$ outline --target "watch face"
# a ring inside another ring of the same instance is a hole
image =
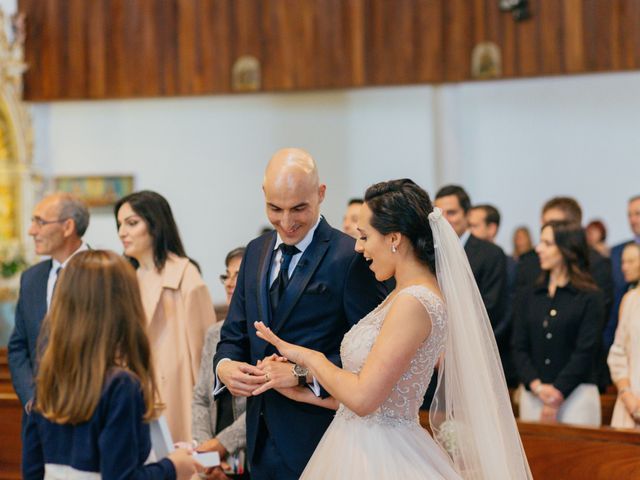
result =
[[[295,366],[294,364],[294,373],[298,376],[306,376],[308,372],[308,369],[300,365],[296,364]]]

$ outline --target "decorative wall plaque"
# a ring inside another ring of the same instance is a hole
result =
[[[249,55],[245,55],[238,58],[234,64],[232,70],[232,90],[239,92],[253,92],[261,90],[261,66],[259,60],[255,57]]]
[[[492,79],[502,77],[502,71],[501,50],[494,42],[483,42],[476,45],[472,51],[471,66],[471,70],[472,78],[479,79]]]

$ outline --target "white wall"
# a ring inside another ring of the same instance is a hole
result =
[[[314,154],[329,192],[322,211],[333,225],[339,226],[345,201],[352,196],[361,195],[368,184],[392,178],[412,177],[432,193],[444,182],[458,182],[466,186],[474,202],[492,202],[501,209],[505,221],[499,241],[510,251],[509,237],[514,225],[525,223],[537,229],[540,206],[548,197],[562,193],[576,196],[584,206],[586,219],[602,215],[611,229],[611,239],[619,240],[629,235],[625,217],[626,198],[640,192],[640,73],[457,84],[438,87],[422,86],[383,88],[307,93],[34,104],[36,163],[47,173],[55,175],[74,174],[135,174],[138,188],[156,189],[170,200],[189,254],[200,261],[215,301],[223,301],[223,290],[216,280],[227,251],[251,239],[265,222],[260,186],[263,168],[272,153],[283,146],[301,146]],[[87,237],[92,246],[119,249],[112,212],[95,212]]]
[[[517,224],[528,223],[537,235],[541,205],[552,196],[567,195],[576,197],[583,207],[585,224],[595,217],[603,218],[608,226],[610,242],[618,242],[630,236],[626,215],[627,199],[640,191],[640,73],[620,73],[615,74],[563,77],[510,81],[470,83],[447,87],[457,98],[455,117],[461,126],[457,140],[462,151],[463,181],[475,203],[488,202],[496,204],[506,219],[498,240],[510,250],[510,235]]]
[[[418,177],[425,182],[429,179],[429,142],[413,137],[428,136],[429,124],[425,89],[345,91],[314,93],[187,98],[124,101],[45,103],[32,105],[36,129],[36,164],[50,175],[115,174],[134,173],[137,189],[153,189],[165,195],[171,203],[189,254],[200,262],[215,301],[223,301],[223,291],[217,280],[227,251],[250,240],[267,221],[264,212],[261,188],[263,169],[271,154],[283,146],[300,146],[311,151],[318,163],[322,180],[329,186],[323,212],[331,224],[339,227],[345,203],[350,196],[361,195],[367,185],[395,174]],[[94,211],[86,238],[92,246],[120,250],[112,211]],[[406,119],[411,119],[411,128],[406,128]]]

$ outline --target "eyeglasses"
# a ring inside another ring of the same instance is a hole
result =
[[[31,222],[36,224],[38,227],[42,227],[50,224],[59,223],[65,222],[69,218],[63,218],[55,220],[45,220],[38,216],[35,216],[31,218]]]
[[[224,284],[228,281],[233,281],[237,279],[238,273],[239,272],[236,272],[232,274],[231,275],[226,273],[219,276],[219,279],[222,284]]]

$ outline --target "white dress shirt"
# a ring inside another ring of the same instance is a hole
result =
[[[52,258],[52,265],[49,274],[47,284],[47,312],[49,308],[57,279],[59,269],[65,268],[71,258],[77,253],[88,249],[88,245],[86,243],[82,242],[80,247],[75,251],[66,259],[64,263],[60,263],[60,262]]]

